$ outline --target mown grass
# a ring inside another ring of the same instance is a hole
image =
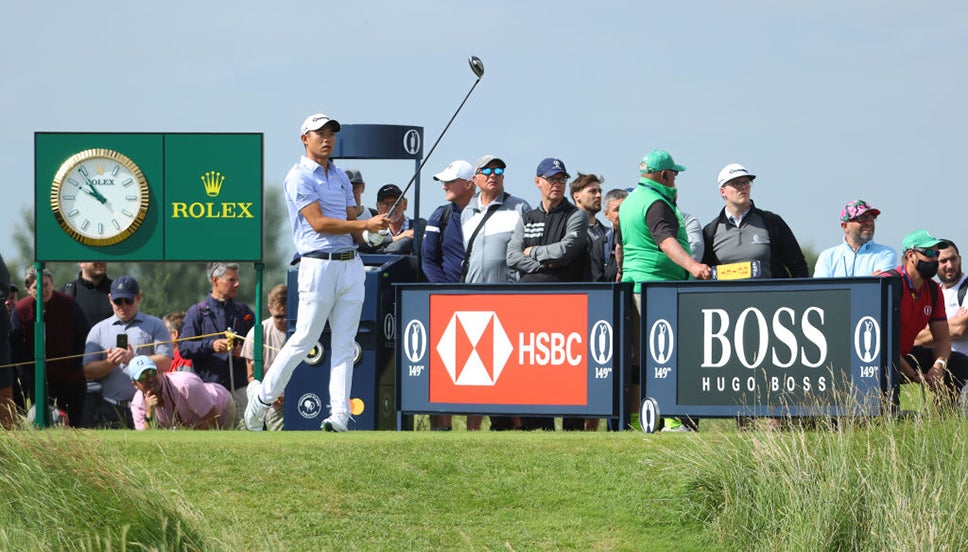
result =
[[[863,424],[841,423],[836,429],[736,432],[732,420],[705,420],[700,434],[583,433],[381,432],[340,434],[159,431],[148,432],[20,431],[0,435],[0,492],[7,506],[0,509],[0,550],[881,550],[968,550],[967,505],[958,501],[968,473],[962,465],[968,448],[964,418],[897,421],[886,419]]]

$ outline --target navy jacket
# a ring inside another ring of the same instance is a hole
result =
[[[232,328],[243,339],[254,325],[255,319],[254,313],[247,305],[230,299],[226,301],[218,301],[209,294],[203,301],[189,308],[185,317],[180,339],[204,335],[209,336],[201,339],[190,339],[179,342],[179,351],[182,357],[191,360],[194,372],[205,382],[217,382],[232,391],[229,371],[229,352],[215,353],[213,349],[213,341],[226,337],[224,333],[227,328]],[[247,386],[246,362],[243,357],[232,358],[235,389]]]
[[[432,213],[427,222],[421,246],[422,252],[421,262],[423,271],[428,281],[434,283],[455,283],[460,282],[461,274],[461,267],[464,257],[464,250],[461,220],[461,210],[454,202],[440,206]],[[449,208],[449,217],[441,233],[441,219]]]

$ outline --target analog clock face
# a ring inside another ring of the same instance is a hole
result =
[[[54,179],[51,191],[51,204],[54,215],[61,227],[74,239],[88,245],[103,246],[119,243],[134,233],[143,221],[147,212],[149,197],[147,182],[140,168],[126,156],[113,150],[98,148],[83,151],[74,155],[62,164]]]

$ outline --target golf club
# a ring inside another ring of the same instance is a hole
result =
[[[400,202],[405,196],[424,166],[427,161],[431,156],[442,138],[480,81],[484,73],[484,65],[480,58],[472,56],[467,59],[471,69],[477,78],[467,94],[431,148],[418,167],[416,171],[400,195],[387,213],[387,217],[392,217]]]

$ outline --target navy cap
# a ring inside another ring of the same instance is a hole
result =
[[[134,300],[139,293],[139,287],[137,282],[133,277],[126,275],[121,275],[113,280],[110,291],[112,299],[116,299],[120,298]]]
[[[377,194],[377,202],[381,202],[388,197],[398,198],[403,194],[399,187],[393,184],[387,184],[380,188]]]
[[[538,164],[536,176],[546,178],[560,173],[564,173],[566,177],[570,177],[566,170],[565,165],[561,160],[554,158],[545,158]]]

